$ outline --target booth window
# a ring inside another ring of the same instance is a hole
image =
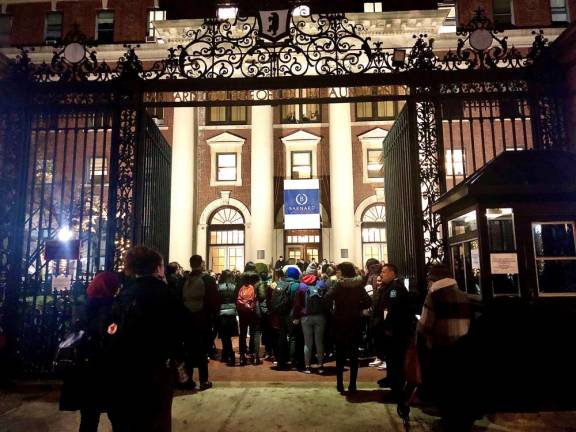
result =
[[[576,294],[576,248],[574,222],[532,222],[532,232],[534,247],[538,287],[540,295],[553,295]]]
[[[490,254],[517,254],[514,227],[514,216],[512,208],[488,208],[486,212],[489,250]],[[495,269],[491,269],[492,292],[494,296],[505,295],[512,295],[516,296],[520,295],[519,276],[517,273],[512,274],[496,273]]]
[[[481,296],[481,291],[480,278],[481,274],[480,265],[480,253],[478,240],[477,221],[477,211],[471,211],[467,213],[449,221],[449,234],[450,250],[452,258],[453,273],[460,289],[470,295]]]

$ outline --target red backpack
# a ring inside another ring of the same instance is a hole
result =
[[[238,312],[253,312],[256,310],[256,306],[257,302],[255,289],[253,285],[249,284],[244,284],[240,288],[236,302]]]

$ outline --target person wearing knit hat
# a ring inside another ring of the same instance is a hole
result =
[[[101,272],[94,276],[86,290],[87,302],[85,312],[85,319],[81,326],[84,333],[82,355],[84,361],[75,370],[65,377],[60,398],[60,410],[73,411],[80,410],[80,431],[97,431],[101,412],[106,411],[109,405],[111,396],[110,391],[107,387],[111,372],[108,367],[101,348],[106,329],[103,323],[108,323],[112,314],[112,304],[121,284],[120,279],[116,273],[110,272]],[[118,427],[113,417],[109,417],[115,431]]]
[[[286,278],[293,279],[294,281],[298,281],[300,279],[301,273],[300,269],[295,265],[288,265],[283,268],[284,275],[285,273]]]
[[[103,299],[114,298],[120,287],[120,280],[117,274],[113,272],[108,271],[96,274],[88,286],[86,293],[88,299]]]
[[[318,267],[316,262],[313,259],[306,269],[306,274],[312,274],[316,275]]]

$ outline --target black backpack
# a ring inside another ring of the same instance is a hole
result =
[[[309,285],[305,295],[305,306],[307,315],[320,315],[326,313],[326,302],[324,298],[325,288],[318,287],[317,285]]]
[[[290,293],[290,283],[281,280],[277,282],[277,287],[272,292],[270,306],[272,311],[281,314],[287,314],[292,308],[292,301]]]

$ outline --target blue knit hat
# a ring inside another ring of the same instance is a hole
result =
[[[299,280],[301,273],[299,269],[295,266],[288,266],[285,270],[285,274],[287,278],[290,278],[295,280]]]

